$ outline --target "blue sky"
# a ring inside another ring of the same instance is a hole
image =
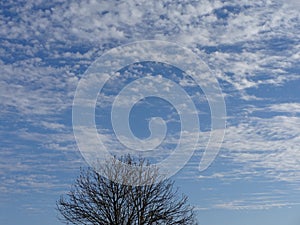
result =
[[[147,75],[169,79],[182,86],[196,106],[200,123],[200,141],[191,160],[173,177],[182,192],[186,193],[197,210],[200,225],[248,225],[252,224],[275,225],[297,225],[300,221],[300,156],[299,152],[300,140],[300,27],[299,14],[300,6],[298,1],[265,0],[251,1],[246,0],[154,1],[96,1],[57,1],[1,1],[0,6],[0,128],[0,224],[10,225],[21,224],[62,224],[56,219],[55,203],[59,196],[68,191],[80,169],[88,165],[77,146],[72,127],[72,105],[77,85],[93,62],[110,49],[137,41],[150,40],[168,41],[183,46],[196,54],[208,65],[218,82],[224,97],[227,113],[225,135],[220,152],[209,168],[201,172],[197,169],[205,148],[204,142],[209,136],[211,121],[211,112],[208,101],[201,87],[197,86],[188,72],[163,63],[143,62],[126,67],[119,71],[119,76],[110,79],[98,96],[95,119],[99,135],[113,155],[127,152],[115,137],[110,120],[111,104],[119,91],[135,79]],[[178,142],[180,127],[179,117],[175,107],[164,100],[154,97],[141,100],[132,108],[129,120],[133,133],[140,138],[146,138],[150,135],[148,124],[151,117],[160,117],[165,120],[168,128],[164,141],[153,156],[152,152],[143,152],[144,156],[158,161],[168,156]]]

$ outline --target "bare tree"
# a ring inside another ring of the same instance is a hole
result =
[[[66,196],[62,196],[57,203],[57,208],[60,213],[60,219],[67,224],[94,225],[149,225],[164,224],[168,225],[179,224],[189,225],[190,224],[196,224],[193,208],[187,202],[187,197],[183,195],[178,196],[178,189],[173,188],[174,182],[169,179],[161,179],[157,169],[148,169],[149,164],[142,160],[134,161],[131,156],[122,157],[122,161],[130,165],[138,166],[141,169],[135,173],[125,168],[119,160],[115,159],[107,163],[101,170],[108,179],[100,175],[96,170],[91,168],[83,170],[70,191]],[[148,185],[130,185],[128,181],[137,179],[141,180]],[[123,180],[123,184],[119,182],[114,181],[116,177]],[[148,182],[150,178],[152,182]]]

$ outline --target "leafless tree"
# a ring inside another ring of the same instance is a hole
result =
[[[101,169],[101,174],[105,173],[105,176],[100,175],[96,170],[91,168],[83,170],[70,191],[57,202],[57,208],[60,214],[60,219],[67,224],[94,225],[151,225],[164,224],[168,225],[179,224],[189,225],[190,224],[197,224],[192,206],[187,203],[187,197],[183,195],[178,195],[178,189],[174,189],[174,182],[169,179],[163,179],[159,176],[158,169],[150,169],[144,159],[134,160],[129,155],[120,159],[129,165],[133,165],[140,169],[133,172],[122,166],[122,162],[116,159],[108,162]],[[131,182],[137,179],[142,183],[146,183],[146,185],[130,185]],[[121,179],[122,182],[116,182],[116,178]]]

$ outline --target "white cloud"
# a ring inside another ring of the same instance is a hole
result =
[[[253,202],[245,200],[235,200],[227,202],[216,204],[213,207],[215,208],[233,210],[266,210],[272,208],[278,208],[289,207],[297,205],[299,205],[299,203],[290,202],[286,201],[270,200],[263,199],[259,199]]]
[[[294,183],[300,181],[300,169],[299,165],[300,157],[297,147],[300,143],[300,121],[299,117],[276,116],[268,119],[254,118],[249,118],[249,120],[236,126],[229,126],[227,130],[223,146],[227,150],[225,155],[232,157],[233,162],[242,163],[245,170],[259,170],[263,169],[259,175],[264,176],[278,180],[282,180]]]
[[[5,120],[9,121],[12,114],[17,115],[21,118],[11,123],[17,124],[16,140],[24,143],[14,145],[14,149],[1,152],[1,174],[37,170],[45,165],[38,164],[40,158],[48,160],[49,171],[63,167],[64,162],[50,162],[53,152],[36,156],[29,154],[23,154],[18,150],[36,148],[54,149],[66,152],[76,147],[68,122],[64,125],[65,112],[71,109],[74,92],[79,78],[96,57],[112,47],[138,40],[155,39],[174,41],[195,51],[207,63],[213,68],[219,80],[230,85],[223,85],[223,92],[228,98],[233,97],[255,104],[264,100],[263,96],[259,98],[253,94],[249,94],[247,90],[283,85],[287,82],[299,80],[299,73],[296,69],[299,63],[299,12],[291,7],[282,6],[279,1],[260,1],[237,0],[224,2],[220,0],[212,1],[204,0],[179,3],[175,1],[82,1],[65,2],[60,0],[49,3],[44,1],[26,1],[23,5],[13,1],[2,3],[9,5],[14,15],[0,15],[1,59],[0,79],[1,111]],[[293,102],[268,106],[261,110],[285,115],[268,118],[249,117],[248,120],[236,119],[235,124],[228,127],[223,147],[227,150],[222,152],[234,162],[245,166],[239,174],[229,174],[234,176],[249,174],[248,168],[255,170],[262,167],[266,172],[262,175],[294,184],[300,180],[299,155],[297,147],[299,143],[299,103]],[[47,188],[46,177],[32,177],[19,179],[7,179],[8,186],[0,187],[2,191],[10,191],[20,180],[22,185],[39,189]],[[246,208],[244,202],[235,201],[231,203],[222,203],[217,207]],[[78,155],[72,151],[69,156],[68,166],[81,164]],[[104,137],[110,146],[117,148],[113,138],[108,135]],[[226,179],[226,173],[215,173],[211,178]],[[264,207],[283,205],[287,203],[265,202]],[[36,131],[36,127],[51,130],[51,134],[46,133],[42,134]],[[174,144],[177,139],[170,137],[169,143]],[[3,138],[10,132],[0,133]],[[231,11],[230,6],[235,7],[238,11]],[[28,142],[34,142],[36,146],[31,146]],[[217,12],[224,13],[223,19]],[[239,92],[235,96],[232,91]],[[293,3],[297,3],[291,1],[283,4]],[[26,125],[26,129],[19,128]],[[28,124],[22,125],[25,120]]]
[[[285,103],[272,105],[269,107],[270,111],[280,112],[285,113],[296,114],[300,113],[300,103],[295,102],[293,103]]]

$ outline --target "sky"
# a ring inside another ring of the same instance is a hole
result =
[[[141,155],[157,165],[161,162],[171,170],[170,177],[195,207],[200,225],[283,225],[298,225],[300,221],[300,91],[300,26],[299,15],[300,5],[297,0],[234,0],[230,1],[212,0],[105,1],[101,0],[79,1],[7,0],[0,3],[0,202],[0,224],[6,225],[27,224],[61,225],[54,206],[61,195],[67,193],[82,167],[90,166],[92,158],[101,157],[105,154],[120,155],[127,153]],[[87,151],[100,143],[108,150]],[[199,171],[199,164],[205,158],[208,167]],[[118,68],[109,74],[108,68]],[[128,123],[132,136],[127,132]]]

